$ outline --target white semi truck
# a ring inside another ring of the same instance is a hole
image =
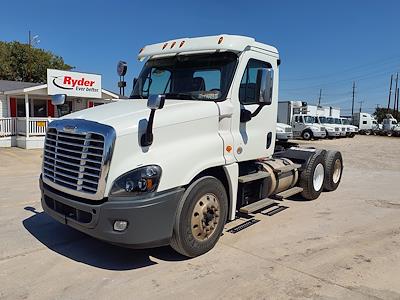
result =
[[[387,114],[385,119],[383,119],[382,126],[383,124],[382,133],[388,136],[400,136],[400,126],[397,121],[391,114]]]
[[[307,200],[316,199],[323,190],[331,191],[337,188],[341,179],[343,164],[340,152],[311,149],[291,148],[274,153],[280,60],[277,49],[248,37],[227,35],[179,39],[146,46],[139,52],[138,59],[146,62],[136,82],[130,99],[77,112],[63,117],[50,123],[46,135],[40,184],[44,211],[58,221],[99,239],[126,247],[142,248],[170,245],[178,252],[189,257],[198,256],[210,250],[217,242],[226,223],[236,218],[238,212],[251,215],[276,203],[274,199],[282,199],[299,193]],[[65,99],[64,95],[56,95],[53,102],[60,105]]]
[[[379,125],[377,121],[371,114],[362,112],[358,112],[353,114],[352,119],[352,123],[353,125],[358,127],[358,133],[368,135],[376,133],[380,131]]]
[[[318,122],[315,116],[309,114],[307,110],[307,103],[302,101],[279,101],[278,104],[278,122],[280,123],[287,124],[292,126],[293,136],[296,138],[302,138],[306,140],[325,138],[326,136],[325,127],[321,126]]]

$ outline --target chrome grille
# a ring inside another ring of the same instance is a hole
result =
[[[289,133],[292,132],[292,131],[291,127],[285,127],[285,132]]]
[[[325,131],[325,127],[321,127],[320,129],[321,131]]]
[[[82,196],[89,199],[102,199],[105,185],[105,179],[112,152],[112,148],[115,138],[115,130],[111,127],[90,121],[80,120],[57,120],[50,124],[46,134],[43,157],[42,176],[44,182],[56,188],[68,193],[78,196]]]

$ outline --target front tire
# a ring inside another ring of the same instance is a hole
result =
[[[302,138],[305,140],[307,140],[307,141],[312,139],[313,138],[313,134],[311,130],[304,130],[302,134]]]
[[[204,254],[213,248],[221,235],[227,219],[228,207],[228,201],[227,194],[223,185],[217,178],[210,176],[199,178],[199,179],[192,183],[185,192],[178,208],[173,231],[173,235],[170,243],[173,249],[183,255],[189,257],[195,257]]]
[[[310,159],[306,167],[300,175],[299,186],[303,188],[303,190],[301,194],[304,199],[309,200],[313,200],[319,197],[323,189],[324,178],[325,174],[324,154],[316,152]]]

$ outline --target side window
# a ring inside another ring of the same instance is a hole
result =
[[[155,69],[151,69],[151,73],[148,78],[147,78],[143,84],[143,96],[147,96],[153,94],[163,94],[169,92],[170,86],[170,82],[171,72],[167,70],[163,69],[153,68]]]
[[[298,122],[298,116],[295,116],[295,122]]]
[[[239,91],[239,99],[240,103],[245,104],[253,104],[258,103],[258,99],[256,93],[257,71],[262,68],[273,68],[269,63],[261,61],[254,59],[250,59],[247,65],[242,78]]]
[[[363,124],[367,124],[367,121],[363,121]]]
[[[299,116],[299,122],[302,123],[303,123],[303,116]]]

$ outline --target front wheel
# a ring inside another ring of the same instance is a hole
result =
[[[304,132],[303,130],[302,137],[305,140],[311,140],[313,138],[313,134],[311,130],[305,130]]]
[[[171,243],[172,248],[183,255],[190,257],[200,256],[213,248],[221,235],[227,219],[228,207],[228,200],[224,185],[216,178],[211,176],[207,176],[199,179],[192,183],[185,192],[179,205],[175,221]]]

